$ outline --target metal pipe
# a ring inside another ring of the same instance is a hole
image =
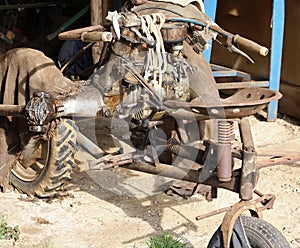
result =
[[[239,125],[240,127],[241,140],[243,144],[245,150],[250,151],[255,151],[254,143],[251,131],[251,129],[248,117],[244,117],[246,118],[242,118]]]
[[[77,140],[81,147],[83,148],[90,154],[96,158],[100,158],[104,153],[102,149],[95,144],[84,135],[82,133],[78,132],[77,136]]]
[[[98,115],[102,110],[105,106],[103,102],[103,97],[100,91],[94,87],[90,86],[84,88],[80,91],[73,94],[63,99],[56,100],[54,103],[56,107],[56,117],[71,116],[90,117],[94,117]]]
[[[231,146],[231,142],[233,134],[233,121],[219,120],[218,123],[218,168],[217,173],[219,181],[226,182],[226,181],[230,181],[232,176],[232,163]]]
[[[214,187],[222,188],[238,193],[240,186],[240,170],[234,171],[231,181],[227,182],[219,182],[215,174],[214,174],[203,182],[199,182],[198,177],[201,170],[195,170],[191,169],[191,170],[179,167],[177,167],[160,163],[160,164],[156,166],[140,161],[138,161],[131,164],[125,165],[120,166],[120,167],[147,173],[181,180],[208,185]]]
[[[242,118],[240,124],[240,130],[242,142],[244,147],[243,149],[242,170],[241,177],[240,194],[240,198],[243,200],[251,200],[253,197],[253,190],[254,190],[258,175],[258,171],[256,167],[256,154],[255,150],[249,121],[247,117],[246,118]]]
[[[231,146],[231,144],[219,144],[218,147],[218,168],[217,173],[219,181],[225,182],[231,180],[232,166]]]
[[[215,215],[223,213],[229,211],[231,207],[225,207],[223,208],[222,208],[212,211],[208,213],[197,216],[196,219],[197,221],[210,217],[215,216]]]
[[[10,105],[0,104],[0,116],[16,116],[23,115],[23,111],[25,107],[24,105]]]

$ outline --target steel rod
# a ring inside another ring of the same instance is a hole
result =
[[[23,105],[10,105],[0,104],[0,116],[13,116],[24,115],[22,114],[25,106]]]
[[[90,140],[84,135],[82,133],[78,132],[77,136],[77,140],[81,147],[83,148],[89,153],[96,158],[102,157],[104,153],[102,149],[100,148]]]
[[[200,215],[196,217],[196,220],[200,220],[210,217],[215,216],[215,215],[223,213],[228,211],[228,209],[229,211],[231,207],[226,207],[216,210],[213,211],[205,214]]]
[[[161,176],[166,177],[197,183],[199,183],[215,187],[227,189],[237,193],[239,192],[240,184],[240,170],[233,171],[233,176],[231,181],[227,182],[222,182],[218,181],[216,174],[213,175],[203,182],[199,182],[198,177],[200,170],[188,169],[160,163],[160,164],[156,166],[140,161],[134,163],[120,166],[120,167],[124,168],[138,171]]]
[[[242,118],[239,126],[240,128],[241,139],[243,144],[243,148],[242,169],[241,177],[240,192],[240,198],[243,200],[251,200],[253,197],[253,192],[257,181],[258,173],[256,166],[256,154],[250,125],[249,120],[246,116],[246,118]]]

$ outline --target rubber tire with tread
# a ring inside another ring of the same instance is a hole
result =
[[[269,223],[261,219],[256,218],[247,216],[242,216],[242,221],[247,237],[252,248],[288,248],[290,247],[288,242],[279,230],[277,229]]]
[[[282,234],[282,233],[269,223],[261,219],[253,217],[245,216],[241,216],[241,221],[251,248],[289,248],[290,246],[288,242]],[[221,230],[221,226],[214,234],[209,243],[208,248],[224,248],[223,238]],[[238,230],[234,230],[231,242],[230,248],[235,248],[246,247],[246,241],[241,241],[244,239],[238,236]]]
[[[24,180],[18,173],[14,172],[14,168],[11,169],[10,181],[15,187],[30,196],[49,197],[55,196],[58,192],[62,190],[62,187],[69,178],[70,180],[70,174],[72,170],[76,165],[74,159],[74,157],[78,149],[76,142],[77,133],[78,129],[73,121],[69,119],[56,120],[56,125],[53,131],[51,130],[52,135],[47,142],[46,155],[45,163],[43,168],[33,180]]]

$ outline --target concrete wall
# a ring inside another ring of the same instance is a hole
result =
[[[219,0],[218,3],[216,22],[227,31],[240,34],[270,48],[271,44],[272,0]],[[300,68],[299,64],[300,56],[300,32],[299,28],[300,22],[300,0],[286,0],[286,8],[285,33],[283,55],[281,79],[282,81],[280,91],[284,94],[284,98],[280,102],[280,112],[296,117],[300,119]],[[250,63],[235,54],[229,53],[216,42],[213,47],[212,62],[259,75],[264,77],[268,77],[269,71],[269,56],[265,58],[250,52],[247,53],[254,59],[255,64]]]

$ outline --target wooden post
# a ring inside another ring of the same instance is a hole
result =
[[[111,1],[103,0],[90,0],[91,25],[95,25],[102,24],[108,21],[106,19],[107,13],[110,9],[111,11],[112,6],[112,2]],[[99,60],[100,56],[100,52],[102,48],[103,44],[103,42],[98,42],[93,46],[92,51],[93,59],[94,63],[97,63]]]
[[[91,25],[97,25],[101,23],[102,23],[103,15],[103,11],[102,13],[103,8],[102,5],[105,0],[90,0],[90,5],[91,21]],[[102,43],[98,42],[93,46],[92,50],[92,54],[94,63],[96,63],[99,61],[101,48],[102,47]]]
[[[102,21],[103,23],[107,22],[106,18],[108,11],[112,9],[112,1],[102,0],[103,1],[102,4]]]
[[[102,20],[102,1],[104,0],[90,0],[90,5],[91,21],[91,25],[99,25]]]
[[[95,25],[107,22],[106,18],[107,14],[108,11],[112,9],[112,1],[102,0],[90,0],[91,18],[91,24],[94,25]]]

